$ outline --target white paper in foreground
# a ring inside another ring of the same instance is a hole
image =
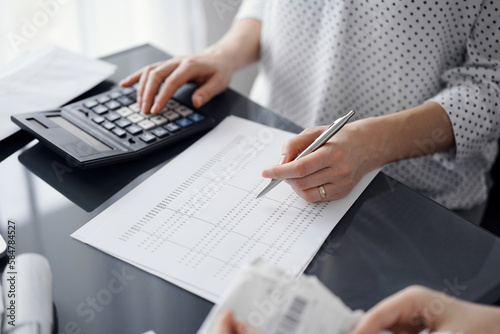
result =
[[[347,197],[334,202],[315,204],[308,203],[295,194],[286,183],[282,183],[259,200],[254,198],[268,181],[260,176],[263,168],[277,163],[280,157],[282,142],[295,135],[236,117],[230,116],[214,129],[138,186],[73,234],[73,237],[171,282],[212,302],[216,302],[240,267],[260,257],[295,277],[302,273],[331,231],[373,178],[378,171],[373,171],[365,176]]]
[[[252,264],[243,266],[229,287],[224,293],[219,304],[214,305],[197,334],[212,334],[215,323],[223,311],[230,310],[235,318],[240,319],[262,334],[283,333],[306,334],[310,333],[321,334],[347,334],[351,332],[364,314],[362,310],[352,310],[344,304],[342,300],[325,287],[315,276],[303,276],[293,279],[283,272],[259,259]],[[431,332],[426,328],[418,334],[462,334],[449,332]],[[392,332],[383,329],[379,334],[391,334]]]
[[[23,253],[17,257],[13,267],[9,264],[3,273],[2,281],[3,295],[5,302],[7,306],[4,321],[2,333],[48,334],[53,332],[52,281],[52,275],[49,262],[44,256],[34,253]]]
[[[75,98],[96,85],[114,73],[116,69],[115,65],[99,60],[91,59],[54,46],[42,50],[26,54],[3,67],[0,71],[0,141],[20,129],[11,121],[10,116],[16,114],[55,109]]]
[[[197,334],[212,334],[214,323],[223,311],[231,309],[234,317],[242,320],[262,334],[270,333],[319,334],[342,334],[349,333],[360,319],[364,312],[360,310],[353,311],[349,308],[314,276],[303,276],[297,279],[293,279],[276,268],[259,260],[251,265],[243,267],[224,294],[220,304],[214,306]]]

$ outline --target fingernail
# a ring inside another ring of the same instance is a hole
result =
[[[204,100],[202,96],[201,95],[197,95],[195,98],[197,105],[197,107],[200,107],[203,103]]]
[[[157,108],[158,108],[156,103],[152,106],[151,111],[151,113],[155,114],[157,112]]]
[[[280,165],[284,163],[286,158],[286,156],[284,155],[282,155],[278,163],[278,165]]]

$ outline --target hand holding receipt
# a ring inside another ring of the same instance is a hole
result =
[[[348,114],[334,121],[321,135],[316,138],[317,139],[292,161],[295,161],[301,158],[314,151],[323,145],[345,125],[348,121],[354,114],[354,110],[350,110]],[[259,198],[264,195],[279,184],[284,179],[272,179],[259,193],[255,198]]]

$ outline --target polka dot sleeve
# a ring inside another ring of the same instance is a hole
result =
[[[244,0],[239,8],[238,12],[235,17],[235,21],[240,19],[247,18],[253,18],[261,21],[263,16],[266,0]]]
[[[430,100],[439,103],[446,111],[452,123],[456,145],[456,151],[455,162],[460,162],[468,158],[476,152],[481,151],[485,144],[496,141],[500,136],[500,4],[495,1],[483,1],[482,6],[467,38],[467,51],[464,64],[459,67],[452,68],[443,73],[441,77],[447,87]]]

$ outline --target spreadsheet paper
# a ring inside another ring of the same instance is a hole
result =
[[[283,182],[260,199],[254,198],[269,180],[261,178],[261,171],[280,160],[282,143],[295,135],[234,116],[229,116],[211,131],[139,185],[74,233],[73,237],[162,278],[212,302],[216,302],[241,266],[259,258],[277,266],[293,277],[301,275],[331,231],[378,172],[374,171],[366,175],[347,197],[335,201],[315,204],[306,202],[292,191],[289,185]]]

